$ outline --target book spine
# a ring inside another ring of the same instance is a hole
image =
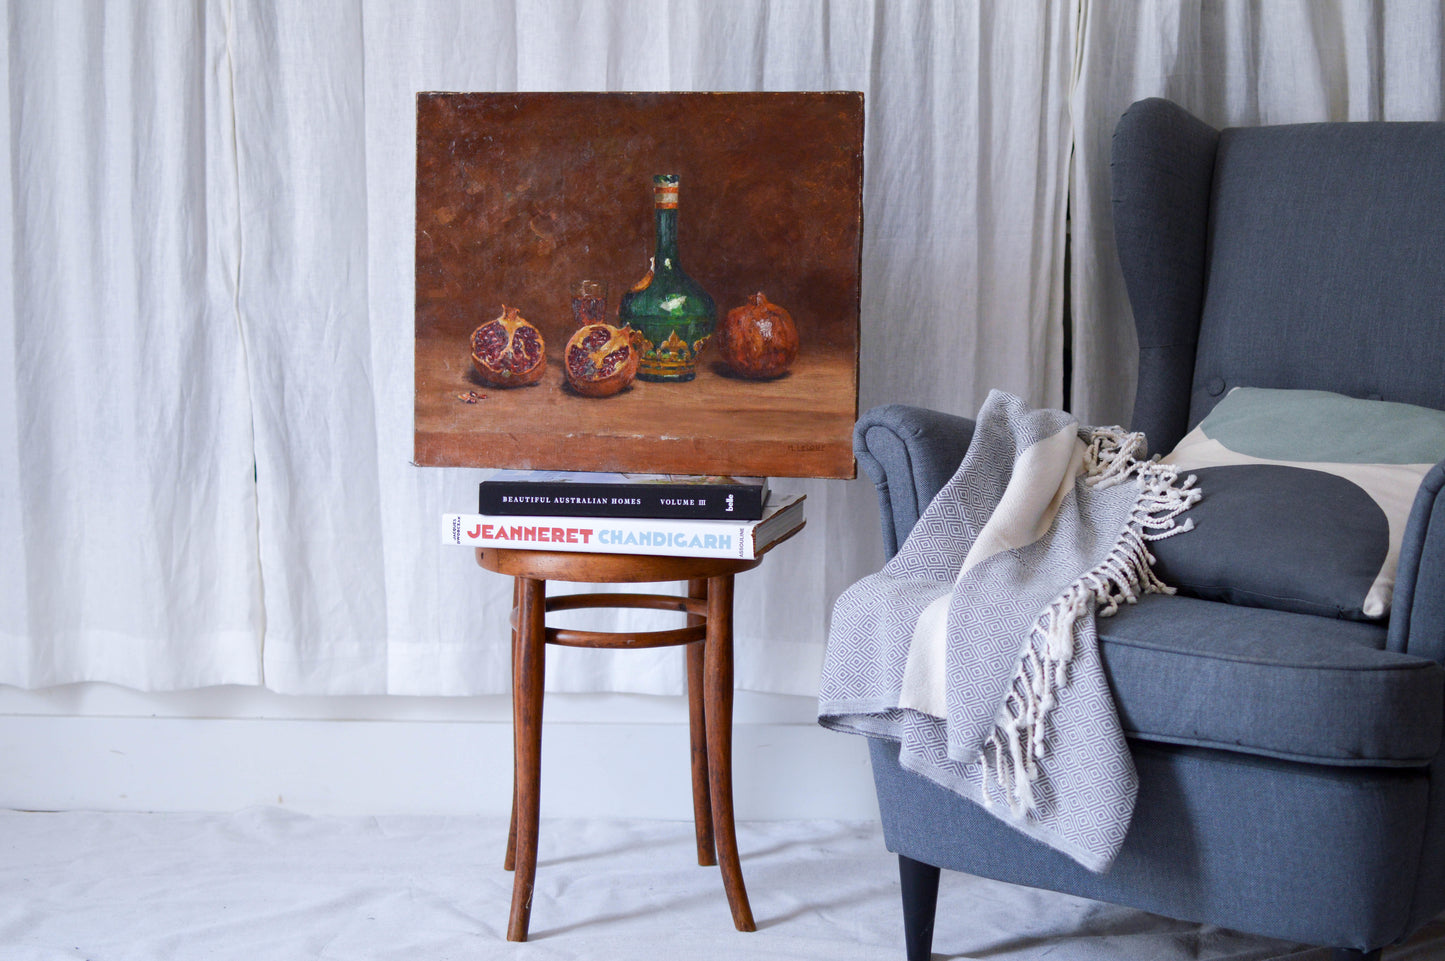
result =
[[[473,514],[447,514],[443,516],[443,543],[465,546],[514,549],[751,559],[756,556],[755,523],[590,517],[561,519],[548,516],[504,516]]]
[[[697,519],[750,521],[759,519],[763,513],[763,493],[761,487],[701,486],[608,485],[489,482],[480,482],[478,512],[487,515]]]

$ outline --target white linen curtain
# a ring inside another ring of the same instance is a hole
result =
[[[509,582],[477,569],[470,552],[439,545],[438,515],[473,504],[477,472],[411,466],[415,93],[427,90],[864,90],[867,110],[860,406],[900,401],[971,414],[992,386],[1050,405],[1062,404],[1065,211],[1073,178],[1074,409],[1127,418],[1133,337],[1107,234],[1107,131],[1130,99],[1159,92],[1218,122],[1303,120],[1317,98],[1339,117],[1440,113],[1440,12],[1432,2],[1286,4],[964,0],[415,0],[204,0],[115,4],[7,0],[3,17],[0,178],[0,354],[0,683],[34,687],[96,679],[154,691],[234,682],[298,693],[481,694],[507,689]],[[778,481],[776,487],[808,493],[808,530],[738,582],[738,686],[813,694],[832,597],[881,561],[872,485],[859,481]],[[550,689],[677,693],[684,673],[677,652],[560,652],[548,658]]]
[[[1114,251],[1109,195],[1109,151],[1114,124],[1131,102],[1154,95],[1173,100],[1214,126],[1374,120],[1445,120],[1445,4],[1430,0],[1088,0],[1082,28],[1079,79],[1072,100],[1075,144],[1072,193],[1073,410],[1089,423],[1128,423],[1132,412],[1137,347],[1127,295]]]
[[[476,567],[470,552],[438,545],[438,515],[473,503],[475,471],[413,468],[410,463],[415,93],[426,90],[863,90],[868,98],[861,404],[900,400],[971,412],[990,386],[1004,386],[1043,404],[1060,401],[1061,236],[1074,5],[845,0],[376,2],[231,0],[114,4],[12,1],[4,5],[6,214],[0,381],[0,682],[30,687],[97,679],[153,690],[236,682],[301,693],[469,694],[507,688],[509,583]],[[812,694],[832,596],[881,560],[872,485],[862,481],[779,481],[776,486],[809,493],[809,529],[738,585],[738,685],[758,690]],[[548,665],[553,690],[681,691],[681,658],[674,652],[559,652]]]
[[[98,679],[145,689],[260,682],[262,613],[247,357],[236,313],[239,220],[227,50],[229,25],[224,3],[124,5],[58,1],[4,6],[0,109],[6,140],[0,163],[0,492],[0,681],[25,687]]]

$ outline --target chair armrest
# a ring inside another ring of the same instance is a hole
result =
[[[928,504],[957,469],[971,441],[975,424],[968,418],[905,405],[885,405],[867,410],[854,427],[854,454],[874,482],[878,492],[883,537],[888,557],[892,557]]]
[[[1388,641],[1389,649],[1445,662],[1445,461],[1441,461],[1426,475],[1417,494],[1403,535],[1393,599]]]

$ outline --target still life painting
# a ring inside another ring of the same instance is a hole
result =
[[[417,100],[414,461],[424,466],[796,477],[853,477],[851,430],[856,417],[863,160],[863,97],[861,93],[422,93]]]

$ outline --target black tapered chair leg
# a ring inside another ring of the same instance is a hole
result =
[[[917,861],[900,854],[898,857],[904,917],[905,940],[907,961],[930,961],[940,874],[940,867]]]
[[[941,870],[937,867],[900,854],[898,858],[904,916],[906,955],[908,961],[930,961]],[[1332,961],[1382,961],[1382,949],[1376,949],[1369,952],[1335,947],[1332,952]]]

